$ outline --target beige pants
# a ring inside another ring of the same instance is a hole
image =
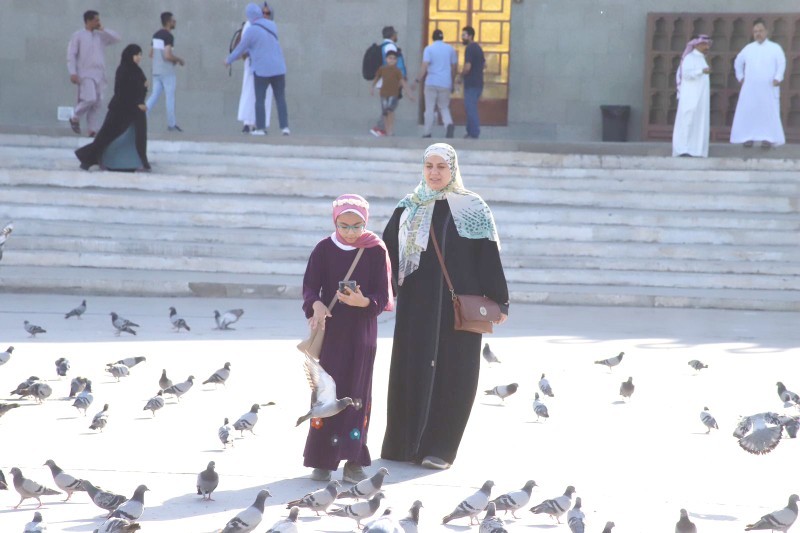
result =
[[[424,134],[427,135],[431,134],[434,121],[434,109],[438,108],[440,114],[445,127],[454,123],[449,109],[451,90],[447,88],[426,85],[424,89],[425,106],[424,117]]]

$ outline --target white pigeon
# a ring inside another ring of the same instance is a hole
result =
[[[190,375],[186,381],[172,385],[164,390],[164,394],[173,394],[180,402],[180,397],[190,390],[193,385],[194,376]]]
[[[358,410],[361,406],[361,400],[348,397],[337,399],[336,384],[332,377],[328,374],[317,360],[305,353],[305,371],[307,379],[312,391],[311,398],[311,408],[306,414],[298,418],[296,426],[311,418],[324,418],[336,415],[347,407],[352,405]]]
[[[0,352],[0,366],[4,365],[5,364],[9,361],[14,350],[14,346],[9,346],[6,350],[5,352]]]
[[[528,480],[522,489],[509,492],[502,495],[492,501],[495,505],[497,511],[505,511],[505,515],[510,511],[515,519],[520,518],[515,515],[515,511],[521,509],[529,503],[533,487],[538,485],[532,480]]]
[[[223,424],[218,430],[218,436],[224,447],[226,449],[229,442],[233,447],[233,441],[230,437],[231,428],[229,425],[229,418],[224,418]]]
[[[176,332],[180,332],[181,329],[185,329],[186,331],[190,331],[191,329],[183,318],[178,315],[175,307],[170,307],[169,310],[170,311],[169,318],[173,328]]]
[[[23,533],[38,533],[47,531],[47,527],[40,512],[36,511],[34,514],[33,520],[25,525],[24,528]]]
[[[362,531],[365,533],[405,533],[399,522],[392,514],[392,508],[386,508],[383,515],[367,524]]]
[[[490,348],[488,343],[485,343],[484,348],[483,346],[482,354],[485,360],[489,363],[501,363],[501,362]]]
[[[545,396],[554,397],[554,394],[552,390],[551,386],[544,373],[542,373],[541,377],[538,384],[540,390]]]
[[[244,414],[233,424],[233,428],[240,431],[240,437],[243,437],[243,433],[245,430],[250,431],[254,436],[254,427],[258,421],[259,404],[252,404],[250,411]]]
[[[3,255],[4,246],[10,235],[13,231],[13,223],[8,223],[0,232],[0,260],[2,259]]]
[[[739,441],[740,447],[751,454],[760,455],[766,454],[772,451],[780,442],[782,435],[782,425],[778,414],[769,412],[765,412],[754,415],[743,417],[740,421],[733,434]]]
[[[279,520],[273,524],[271,528],[267,530],[267,533],[297,533],[298,529],[296,523],[299,512],[299,508],[295,506],[290,509],[289,517]]]
[[[37,334],[46,333],[45,329],[37,325],[32,324],[26,320],[23,322],[25,331],[29,333],[31,337],[35,338]]]
[[[675,533],[697,533],[697,529],[695,524],[689,519],[688,513],[686,509],[680,509],[680,516],[679,520],[676,524]]]
[[[86,300],[84,299],[80,305],[74,308],[67,313],[66,313],[64,318],[67,319],[74,316],[80,319],[87,309]]]
[[[572,509],[567,512],[567,522],[571,532],[574,533],[584,533],[585,529],[585,525],[584,522],[585,516],[581,509],[582,501],[580,497],[576,497],[575,503]]]
[[[337,498],[338,492],[341,486],[338,480],[331,480],[325,488],[306,494],[301,498],[287,503],[287,509],[294,507],[307,508],[315,512],[316,515],[319,516],[320,511],[327,513],[327,509],[333,502]]]
[[[87,409],[90,407],[93,401],[92,386],[91,380],[87,380],[85,384],[84,388],[77,396],[74,401],[72,405],[78,409],[79,411],[83,411],[84,416],[86,416]]]
[[[500,517],[496,516],[496,508],[494,502],[489,502],[486,509],[486,513],[480,524],[479,533],[507,533],[504,522]]]
[[[116,329],[115,335],[119,337],[122,332],[125,332],[133,335],[137,335],[137,331],[132,328],[139,327],[139,325],[124,318],[119,316],[116,312],[111,312],[110,314],[112,322],[112,326]]]
[[[106,403],[101,411],[95,414],[89,429],[96,430],[98,429],[102,431],[106,426],[108,422],[108,412],[109,404]]]
[[[74,492],[81,491],[85,492],[86,490],[83,486],[82,480],[78,479],[62,470],[53,460],[49,459],[43,464],[50,468],[52,476],[57,487],[66,493],[67,497],[64,501],[70,500]]]
[[[133,496],[128,500],[119,505],[109,516],[109,518],[120,518],[132,521],[138,520],[142,515],[144,511],[144,492],[150,490],[144,485],[139,485],[135,490]]]
[[[215,321],[217,326],[216,329],[221,330],[234,330],[230,326],[235,323],[240,319],[244,312],[242,309],[233,309],[225,312],[226,313],[221,314],[216,309],[214,312]]]
[[[370,499],[381,489],[385,476],[389,475],[388,469],[381,467],[374,475],[357,483],[348,490],[339,494],[338,498]]]
[[[125,377],[129,376],[130,370],[126,365],[122,364],[113,364],[106,367],[105,371],[110,373],[114,377],[116,378],[117,382],[119,382],[121,377]]]
[[[443,517],[442,523],[446,524],[452,520],[466,517],[470,517],[470,525],[477,521],[476,516],[486,508],[488,504],[494,482],[488,479],[478,491],[464,499],[451,513]]]
[[[14,509],[17,509],[22,502],[26,499],[32,498],[37,500],[39,504],[38,508],[42,506],[40,496],[51,495],[56,495],[61,494],[60,492],[46,487],[30,479],[25,478],[17,467],[13,467],[9,471],[13,478],[13,484],[15,489],[20,495],[20,500]]]
[[[536,514],[548,514],[551,518],[555,518],[559,524],[560,522],[559,517],[570,509],[572,502],[572,496],[575,491],[574,487],[570,485],[566,489],[564,494],[553,499],[546,500],[537,505],[531,507],[530,511]]]
[[[504,401],[506,397],[507,397],[517,392],[518,388],[518,383],[510,383],[512,384],[495,386],[494,388],[484,391],[484,395],[492,395],[497,396]]]
[[[537,422],[541,418],[545,418],[545,419],[549,418],[549,413],[545,404],[540,401],[539,393],[535,393],[535,398],[533,404],[533,408],[534,412],[537,416]]]
[[[800,497],[793,493],[789,498],[788,505],[784,508],[763,516],[758,522],[746,526],[745,531],[760,530],[768,530],[786,533],[796,520],[798,516],[798,501]]]
[[[793,404],[800,407],[800,396],[794,392],[788,390],[782,382],[777,382],[777,391],[780,398],[784,403],[784,407],[788,407]]]
[[[597,364],[607,366],[611,370],[615,366],[620,364],[624,356],[624,352],[620,352],[617,356],[601,360],[594,361],[596,365]]]
[[[125,533],[138,531],[142,528],[139,524],[123,518],[113,517],[105,520],[101,526],[93,531],[96,533]]]
[[[708,407],[704,407],[704,410],[700,413],[700,417],[701,421],[707,428],[706,434],[710,433],[711,429],[719,429],[717,422],[711,414],[708,409]]]
[[[361,529],[361,521],[373,516],[379,507],[381,501],[385,496],[383,492],[378,492],[373,498],[367,501],[359,502],[341,507],[328,513],[331,516],[338,516],[350,518],[355,520],[359,529]]]
[[[418,533],[418,528],[420,516],[420,510],[423,506],[422,502],[416,499],[409,510],[409,515],[398,522],[405,533]]]
[[[256,499],[252,505],[240,512],[233,518],[227,522],[226,526],[222,529],[221,533],[250,533],[258,526],[263,519],[264,505],[266,498],[272,496],[268,490],[264,489],[258,492]]]
[[[163,391],[159,390],[156,396],[150,398],[142,410],[150,410],[154,417],[156,411],[164,407],[165,401],[163,398]]]
[[[225,362],[223,368],[219,369],[206,380],[202,383],[205,384],[213,383],[215,387],[219,384],[225,385],[227,380],[230,375],[231,362]]]

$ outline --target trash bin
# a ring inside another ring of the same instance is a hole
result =
[[[627,142],[628,132],[628,123],[630,115],[631,107],[626,105],[601,105],[602,123],[602,142]]]

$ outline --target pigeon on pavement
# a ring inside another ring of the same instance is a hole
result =
[[[296,523],[299,512],[299,508],[295,506],[291,508],[289,515],[287,518],[279,520],[273,524],[271,528],[267,530],[267,533],[295,533],[298,531]]]
[[[780,415],[778,418],[781,423],[783,428],[787,432],[788,437],[793,439],[797,437],[798,429],[800,429],[800,417],[796,416],[790,416]]]
[[[319,516],[320,511],[327,513],[327,509],[336,498],[339,490],[341,486],[338,480],[331,480],[325,488],[306,494],[301,498],[287,503],[287,509],[296,506],[302,508],[307,508],[313,511]]]
[[[0,352],[0,366],[4,365],[5,364],[9,361],[14,350],[14,346],[9,346],[4,352]]]
[[[60,357],[55,362],[57,375],[61,377],[66,377],[67,374],[70,368],[70,362],[66,358]]]
[[[502,495],[492,501],[495,505],[497,511],[505,511],[506,515],[510,510],[513,517],[516,519],[515,511],[521,509],[529,503],[533,487],[538,485],[532,480],[528,480],[522,489],[509,492]]]
[[[108,412],[109,404],[106,403],[101,411],[95,414],[89,429],[96,430],[103,430],[106,426],[108,422]]]
[[[40,512],[36,511],[34,514],[33,520],[25,525],[24,528],[23,533],[39,533],[47,531],[47,527]]]
[[[486,509],[486,513],[480,524],[479,533],[507,533],[504,522],[500,517],[496,516],[496,508],[494,502],[489,502]]]
[[[141,517],[144,511],[144,492],[149,491],[148,487],[142,484],[137,487],[134,492],[132,497],[118,506],[107,518],[119,518],[126,519],[130,521],[136,521]]]
[[[250,533],[259,525],[263,518],[264,504],[266,498],[271,496],[270,492],[265,489],[259,492],[256,499],[252,505],[240,512],[226,524],[220,533]]]
[[[36,376],[31,376],[22,382],[13,390],[9,393],[15,395],[26,396],[28,395],[25,391],[33,384],[41,379]]]
[[[180,397],[190,390],[193,385],[194,376],[190,375],[185,382],[178,383],[164,389],[164,393],[174,395],[180,402]]]
[[[698,360],[692,360],[688,362],[688,365],[698,372],[703,369],[708,368],[708,365],[705,364]]]
[[[680,509],[680,518],[676,525],[675,529],[675,533],[697,533],[697,529],[694,523],[689,519],[687,509]]]
[[[470,525],[477,521],[476,516],[485,509],[488,504],[494,482],[488,479],[478,491],[464,499],[451,513],[443,517],[442,523],[446,524],[452,520],[466,517],[470,517]]]
[[[79,491],[86,491],[81,480],[76,478],[71,475],[66,473],[52,460],[48,459],[44,464],[50,468],[56,486],[67,494],[67,498],[63,501],[67,501],[71,499],[73,493]]]
[[[800,396],[797,394],[787,389],[782,382],[777,382],[777,391],[780,398],[784,403],[785,407],[789,407],[793,404],[800,406]]]
[[[518,383],[510,383],[512,384],[495,386],[494,388],[484,391],[484,395],[492,395],[497,396],[504,401],[506,397],[507,397],[517,392],[518,388]]]
[[[555,519],[560,523],[559,517],[570,509],[572,502],[572,496],[575,491],[574,487],[570,485],[566,489],[564,494],[553,499],[546,500],[537,505],[531,507],[530,511],[536,514],[544,513]]]
[[[106,519],[104,523],[98,528],[94,530],[94,533],[125,533],[138,531],[142,528],[139,524],[123,518],[114,517]]]
[[[420,510],[423,506],[421,500],[415,500],[410,509],[407,517],[400,520],[399,523],[404,532],[405,533],[417,533],[420,515]]]
[[[197,475],[197,494],[202,496],[203,500],[213,501],[211,495],[217,487],[219,483],[219,477],[215,470],[215,461],[210,461],[207,466],[208,467]]]
[[[26,388],[21,391],[22,396],[32,396],[40,405],[46,399],[52,395],[52,388],[46,383],[42,381],[35,381]]]
[[[8,485],[4,475],[0,469],[0,490],[8,490]]]
[[[141,326],[124,318],[119,316],[116,312],[111,312],[110,314],[113,327],[116,329],[115,335],[119,337],[122,332],[128,333],[133,335],[137,335],[137,333],[133,328]]]
[[[381,489],[385,476],[389,475],[388,471],[385,467],[381,467],[372,477],[362,480],[346,491],[339,494],[338,498],[370,499]]]
[[[542,373],[541,377],[538,383],[539,389],[545,396],[554,397],[554,394],[550,385],[549,380],[547,380],[544,373]]]
[[[392,514],[392,508],[386,508],[383,515],[367,524],[362,531],[362,533],[403,533],[403,530],[398,521]]]
[[[225,312],[226,313],[221,314],[216,310],[214,311],[214,315],[217,327],[214,329],[223,330],[234,330],[230,326],[235,323],[240,319],[244,312],[242,309],[233,309]]]
[[[576,497],[575,503],[572,509],[569,510],[567,514],[567,520],[571,533],[585,533],[585,526],[584,522],[585,516],[581,509],[582,503],[581,497]]]
[[[739,441],[740,447],[751,454],[760,455],[766,454],[770,452],[779,444],[782,434],[782,427],[780,418],[776,413],[766,412],[744,417],[740,421],[733,434]]]
[[[138,364],[146,361],[146,357],[142,356],[137,356],[135,357],[129,357],[116,361],[117,362],[107,364],[107,366],[111,366],[117,364],[124,365],[130,369],[131,369]]]
[[[16,403],[0,403],[0,417],[1,417],[6,414],[6,413],[12,409],[20,407],[20,404]]]
[[[72,405],[78,409],[83,411],[84,416],[86,416],[86,411],[91,405],[93,401],[92,386],[91,380],[87,380],[84,389],[77,396],[74,401]]]
[[[489,363],[501,363],[501,362],[490,348],[488,343],[485,343],[484,348],[483,346],[482,354],[485,360]]]
[[[163,391],[159,390],[156,396],[150,398],[142,410],[150,410],[153,416],[155,416],[155,412],[160,409],[164,407],[165,401],[163,398]]]
[[[545,418],[545,419],[549,418],[549,414],[546,405],[540,401],[539,394],[535,392],[535,398],[533,404],[533,408],[534,412],[537,416],[537,422],[541,418]]]
[[[604,529],[603,529],[602,533],[612,533],[612,529],[615,527],[615,523],[612,521],[608,521],[605,525]]]
[[[86,377],[77,376],[71,380],[69,398],[74,398],[78,394],[84,390],[86,385],[88,381]]]
[[[87,307],[85,298],[80,305],[74,308],[67,313],[66,313],[64,318],[67,319],[74,316],[80,319],[85,312]]]
[[[595,361],[595,364],[603,365],[607,366],[611,370],[615,366],[620,364],[624,356],[624,352],[620,352],[617,356],[606,359],[600,360]]]
[[[170,307],[169,310],[170,311],[169,318],[173,328],[176,332],[180,332],[181,329],[185,329],[186,331],[190,331],[191,329],[188,325],[185,320],[178,315],[175,307]]]
[[[24,327],[25,331],[29,333],[31,337],[35,338],[37,334],[46,333],[45,329],[37,325],[32,324],[26,320],[24,322]]]
[[[240,437],[243,437],[243,433],[245,430],[250,431],[254,436],[254,427],[258,421],[259,404],[252,404],[250,411],[244,414],[233,424],[233,428],[240,431]]]
[[[116,378],[117,382],[119,382],[121,377],[125,377],[129,376],[130,371],[126,365],[122,364],[113,364],[106,367],[105,371],[110,373],[114,377]]]
[[[763,516],[758,522],[746,526],[745,531],[758,530],[768,530],[786,533],[798,517],[798,501],[800,497],[793,493],[789,498],[788,505],[784,508]]]
[[[118,507],[128,499],[125,496],[113,493],[97,487],[87,480],[83,480],[83,485],[85,488],[94,504],[107,511],[113,512]]]
[[[324,418],[336,415],[348,406],[352,405],[358,410],[361,406],[361,400],[348,397],[337,399],[336,384],[333,379],[317,360],[305,353],[305,371],[308,382],[312,390],[311,399],[311,408],[306,414],[298,418],[296,426],[311,418]]]
[[[33,498],[37,500],[39,504],[37,508],[41,508],[42,504],[40,497],[43,496],[56,495],[61,494],[60,492],[46,487],[32,480],[25,478],[19,468],[14,467],[9,471],[13,478],[13,484],[15,489],[20,495],[20,501],[13,509],[17,509],[25,499]]]
[[[216,385],[220,384],[225,385],[227,380],[230,375],[230,369],[231,363],[229,362],[225,362],[223,368],[219,369],[206,380],[202,383],[205,384],[212,383]]]
[[[233,447],[233,439],[230,438],[230,434],[231,428],[229,425],[229,418],[224,418],[223,424],[218,430],[218,436],[223,445],[224,448],[227,448],[227,444],[230,443]]]
[[[166,369],[162,369],[162,374],[159,380],[159,386],[162,391],[164,391],[169,388],[173,386],[173,381],[168,378],[166,373]]]
[[[706,434],[710,433],[711,429],[719,429],[717,422],[714,418],[709,411],[708,407],[704,407],[704,410],[700,414],[700,418],[702,422],[707,428]]]
[[[367,501],[359,502],[344,506],[327,513],[331,516],[338,516],[350,518],[356,520],[357,526],[361,530],[361,521],[373,516],[379,507],[381,501],[385,496],[383,492],[378,492],[373,498]]]
[[[13,223],[8,223],[0,232],[0,260],[2,260],[4,248],[4,246],[13,230]]]
[[[623,397],[629,399],[631,398],[633,393],[634,393],[635,387],[632,380],[632,377],[629,377],[627,381],[621,383],[619,394]]]

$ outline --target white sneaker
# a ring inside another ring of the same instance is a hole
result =
[[[289,128],[287,127],[288,128],[284,128],[280,131],[282,131],[282,135],[287,136],[291,135],[289,134],[291,133]]]
[[[266,132],[263,130],[255,129],[250,132],[250,135],[258,136],[262,136],[266,135]]]

